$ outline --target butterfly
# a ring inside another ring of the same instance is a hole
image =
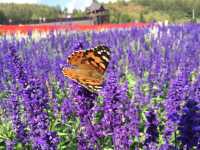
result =
[[[110,59],[110,50],[107,46],[103,45],[102,45],[97,46],[97,47],[85,50],[79,50],[74,52],[69,56],[67,60],[71,67],[64,67],[62,71],[64,75],[65,76],[75,81],[86,88],[87,89],[92,92],[98,92],[102,87],[104,80],[104,74],[108,66]]]

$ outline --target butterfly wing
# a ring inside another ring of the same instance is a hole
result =
[[[72,54],[72,55],[68,57],[68,63],[72,65],[74,67],[70,68],[63,68],[63,72],[64,76],[66,76],[82,85],[92,92],[95,92],[99,90],[103,84],[104,78],[103,76],[108,65],[110,57],[110,51],[108,47],[101,45],[94,48],[95,49],[91,49],[84,51],[77,51],[73,53]]]
[[[100,74],[104,74],[105,71],[109,63],[110,57],[110,50],[107,46],[101,45],[94,48],[95,49],[91,49],[84,51],[75,51],[72,55],[68,57],[68,63],[75,66],[83,66],[88,65],[93,66],[93,67],[96,71],[102,73]]]
[[[104,80],[102,75],[100,74],[99,74],[93,70],[90,69],[92,68],[87,68],[85,67],[84,69],[80,68],[63,68],[63,72],[64,76],[65,76],[77,82],[88,89],[89,91],[96,92],[100,89],[101,89],[101,85],[102,85]]]

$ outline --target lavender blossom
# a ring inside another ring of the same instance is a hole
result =
[[[100,144],[99,146],[98,139],[99,137],[92,121],[93,108],[96,102],[95,102],[98,94],[92,93],[83,87],[81,87],[78,85],[74,85],[74,89],[75,89],[71,94],[73,104],[75,113],[78,116],[80,120],[80,124],[78,136],[78,149],[83,150],[93,148],[91,149],[97,148],[95,149],[100,149]]]
[[[12,96],[10,98],[10,105],[9,103],[10,115],[12,116],[11,120],[12,118],[13,127],[15,131],[16,135],[16,137],[17,141],[22,143],[25,144],[29,141],[28,140],[27,134],[25,129],[26,127],[24,123],[22,122],[21,117],[20,108],[20,104],[19,100],[16,95],[17,94],[12,94]]]
[[[12,46],[10,48],[9,46],[10,53],[11,53],[8,61],[10,61],[11,65],[10,63],[9,67],[12,72],[13,81],[13,85],[11,87],[11,92],[13,92],[10,97],[9,106],[10,106],[8,112],[9,110],[11,117],[12,115],[12,121],[14,129],[16,133],[16,139],[23,143],[24,144],[26,144],[28,141],[28,136],[25,129],[26,127],[26,123],[25,125],[21,119],[22,114],[21,114],[20,110],[21,104],[23,102],[20,102],[18,97],[19,97],[20,90],[17,90],[16,85],[15,85],[17,80],[21,80],[24,76],[24,73],[21,64],[20,59],[17,57],[15,48],[16,47]]]
[[[182,113],[179,124],[178,125],[178,129],[180,133],[180,135],[178,138],[178,139],[181,143],[181,147],[185,147],[189,150],[189,149],[196,148],[199,146],[200,140],[200,106],[199,99],[200,99],[199,95],[195,95],[200,92],[198,91],[200,90],[199,81],[197,81],[190,90],[190,94],[187,101],[183,108]]]
[[[33,148],[45,149],[49,148],[52,149],[56,149],[56,146],[58,142],[58,138],[54,132],[48,131],[49,122],[48,118],[48,114],[43,110],[48,108],[48,97],[47,90],[42,86],[42,82],[39,80],[32,77],[29,78],[28,74],[26,74],[21,61],[17,56],[15,48],[12,46],[10,47],[11,55],[11,63],[12,61],[14,68],[15,66],[15,72],[14,72],[16,81],[21,85],[21,89],[19,94],[22,96],[24,108],[25,115],[27,123],[27,125],[30,129],[30,131],[27,135],[28,135],[28,138],[32,143]],[[24,132],[22,127],[20,127],[21,132]],[[26,135],[26,134],[22,133],[24,134],[20,134],[20,136]]]
[[[156,148],[156,145],[158,141],[158,135],[159,137],[158,128],[159,123],[155,112],[152,108],[151,111],[150,109],[146,115],[147,119],[146,128],[147,126],[146,134],[146,138],[144,143],[147,149],[153,149],[152,148],[152,147],[150,148],[150,146],[154,145],[154,148]]]
[[[105,135],[112,135],[113,143],[116,150],[123,149],[129,149],[132,143],[132,140],[131,140],[133,136],[138,136],[138,127],[137,129],[138,123],[138,114],[137,110],[127,95],[127,86],[124,87],[119,85],[118,80],[117,73],[115,72],[110,73],[104,88],[102,92],[102,94],[104,97],[104,104],[103,109],[104,107],[104,113],[103,117],[101,121],[102,127],[105,133]]]
[[[71,100],[69,99],[64,99],[61,107],[62,117],[62,121],[64,122],[68,121],[67,120],[70,116],[71,115],[73,114],[73,104]]]
[[[186,98],[188,93],[188,89],[189,85],[187,77],[182,73],[183,74],[179,75],[176,79],[173,79],[171,80],[168,92],[166,101],[165,102],[165,108],[167,112],[166,117],[167,117],[167,121],[165,127],[166,125],[165,131],[165,135],[167,139],[169,139],[172,133],[175,131],[180,120],[181,106],[184,102]]]
[[[6,150],[14,150],[14,145],[17,143],[15,141],[7,140],[6,141]]]

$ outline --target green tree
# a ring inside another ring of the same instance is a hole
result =
[[[4,24],[5,23],[7,19],[3,11],[0,11],[0,24]]]
[[[140,13],[140,16],[139,21],[141,22],[145,22],[145,19],[143,13],[144,12]]]
[[[0,11],[2,11],[6,17],[6,18],[14,20],[22,20],[39,19],[40,17],[45,18],[57,18],[61,15],[61,11],[60,7],[52,7],[44,5],[32,4],[23,4],[5,3],[0,3]]]
[[[66,16],[68,13],[68,8],[64,8],[63,12]]]
[[[73,12],[73,16],[76,17],[81,17],[86,15],[85,12],[80,11],[82,10],[74,9]]]
[[[131,17],[127,14],[122,14],[121,13],[119,22],[122,23],[126,23],[131,21]]]

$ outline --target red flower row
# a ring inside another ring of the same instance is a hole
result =
[[[24,33],[28,32],[29,31],[35,31],[35,30],[43,32],[47,32],[53,30],[73,30],[77,31],[92,30],[99,30],[115,28],[122,28],[139,27],[144,27],[148,25],[145,23],[125,23],[123,24],[110,24],[94,25],[90,25],[76,24],[58,25],[51,25],[53,24],[45,25],[10,25],[0,25],[0,31],[1,33],[8,32],[14,32],[18,31]]]

